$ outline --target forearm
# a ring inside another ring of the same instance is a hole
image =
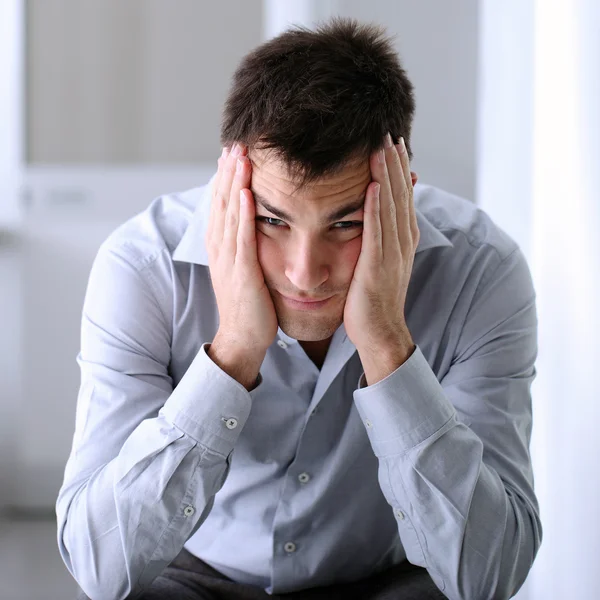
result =
[[[496,380],[492,386],[489,379],[460,380],[461,392],[470,391],[469,396],[460,396],[448,379],[456,403],[467,406],[477,421],[461,418],[418,348],[403,365],[385,379],[355,392],[356,404],[379,462],[379,480],[381,488],[396,517],[399,533],[409,561],[428,569],[435,582],[451,600],[506,598],[519,587],[529,570],[541,541],[541,528],[533,486],[526,433],[531,419],[527,397],[532,374],[511,381],[511,415],[507,422],[505,382]]]
[[[78,442],[67,463],[64,483],[57,500],[58,540],[61,554],[67,567],[87,595],[94,598],[117,600],[150,583],[181,550],[184,544],[208,515],[215,495],[225,482],[229,467],[228,459],[250,413],[251,399],[249,394],[215,365],[206,354],[204,345],[170,396],[161,401],[159,389],[142,381],[133,382],[122,376],[119,382],[127,392],[127,400],[116,410],[114,392],[112,410],[103,409],[103,420],[86,432],[85,437]],[[138,395],[149,408],[132,416],[138,425],[128,434],[122,430]],[[101,403],[108,404],[109,393],[98,382],[103,379],[96,373],[97,397],[92,399],[94,406]],[[152,404],[157,405],[158,416],[150,418]]]
[[[71,573],[88,596],[97,599],[116,600],[127,597],[152,581],[176,556],[192,533],[208,515],[214,496],[224,483],[229,466],[223,456],[207,450],[161,418],[145,420],[131,435],[117,457],[82,482],[74,482],[62,491],[57,506],[60,551]]]
[[[541,540],[537,510],[525,498],[526,494],[508,487],[495,470],[483,463],[483,444],[465,425],[453,421],[441,435],[402,455],[381,459],[379,475],[382,489],[390,492],[385,496],[395,512],[401,509],[404,519],[397,518],[400,536],[406,548],[409,560],[428,569],[435,582],[451,600],[507,599],[519,588],[528,574]]]

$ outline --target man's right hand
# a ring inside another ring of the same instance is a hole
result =
[[[227,354],[238,360],[246,360],[250,357],[260,358],[259,369],[268,348],[276,337],[278,329],[278,321],[273,302],[269,293],[257,254],[254,198],[249,188],[251,180],[251,165],[246,148],[234,145],[230,153],[225,148],[218,162],[218,171],[214,182],[209,222],[206,238],[210,272],[219,312],[219,328],[211,347],[222,352],[223,348],[227,348]]]

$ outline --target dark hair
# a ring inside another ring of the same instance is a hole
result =
[[[220,143],[227,147],[238,141],[252,148],[268,149],[285,163],[291,175],[303,185],[340,171],[352,160],[366,160],[371,153],[383,146],[383,137],[389,130],[395,143],[403,136],[411,159],[410,134],[415,107],[413,88],[384,29],[372,24],[360,24],[354,19],[338,18],[317,26],[315,31],[297,26],[264,43],[245,56],[234,75],[232,85],[224,107]]]

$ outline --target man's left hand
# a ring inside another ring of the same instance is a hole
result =
[[[373,181],[368,185],[364,208],[364,220],[361,252],[354,271],[344,310],[344,325],[347,334],[358,350],[368,384],[372,385],[392,372],[409,358],[416,347],[406,325],[404,310],[407,291],[412,271],[414,258],[420,235],[416,219],[413,196],[413,183],[408,154],[402,139],[395,146],[388,133],[383,149],[374,153],[370,158],[370,165]]]

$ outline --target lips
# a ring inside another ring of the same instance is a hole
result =
[[[315,303],[322,302],[328,299],[329,299],[329,297],[321,298],[297,298],[283,295],[284,297],[288,299],[296,302],[309,303]]]
[[[315,300],[315,299],[305,297],[299,300],[295,298],[286,296],[281,294],[282,299],[286,304],[292,308],[301,310],[305,310],[318,309],[326,305],[333,296]]]

